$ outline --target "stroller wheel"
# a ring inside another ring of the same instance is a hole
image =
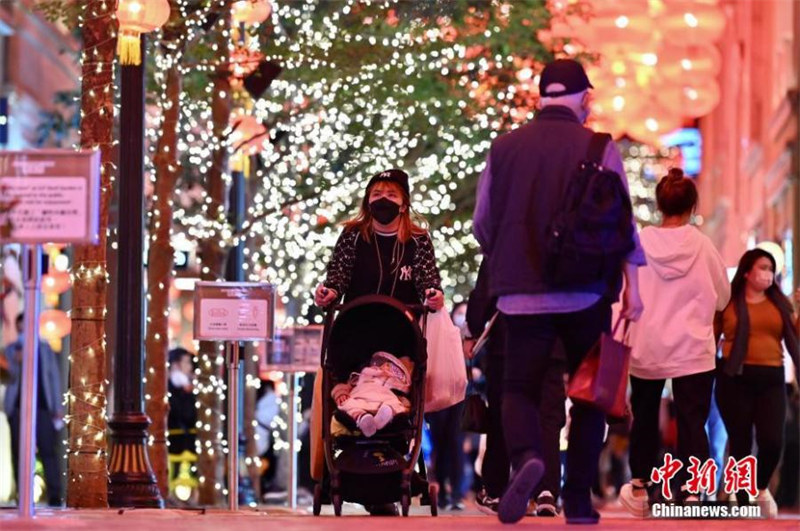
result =
[[[435,517],[438,516],[438,502],[437,504],[438,497],[439,487],[437,483],[433,482],[428,485],[428,494],[431,501],[430,506],[431,516]]]
[[[342,513],[342,499],[341,494],[333,494],[332,499],[332,503],[334,508],[334,512],[335,516],[340,517]]]
[[[317,483],[314,487],[313,512],[314,516],[319,516],[321,512],[322,498],[322,487],[321,483]]]
[[[409,494],[405,493],[403,493],[401,498],[401,502],[402,514],[403,517],[408,517],[409,515],[410,502],[410,498]]]

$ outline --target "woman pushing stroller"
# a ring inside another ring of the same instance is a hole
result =
[[[327,267],[326,279],[315,291],[315,303],[321,307],[327,307],[341,298],[347,303],[359,297],[370,295],[386,295],[408,306],[426,305],[433,310],[440,310],[445,305],[440,276],[431,239],[424,227],[424,220],[411,209],[408,175],[401,170],[394,169],[375,174],[369,181],[357,216],[345,223]],[[311,476],[318,481],[322,481],[324,461],[322,434],[322,399],[322,378],[318,377],[315,384],[311,429]],[[360,411],[351,394],[349,400],[353,413],[361,419],[362,432],[367,435],[379,429],[389,411]],[[394,504],[366,507],[371,514],[398,514]],[[341,405],[345,404],[344,394],[339,394]]]
[[[327,269],[327,278],[315,291],[315,304],[326,307],[343,295],[346,302],[362,295],[380,294],[390,296],[407,305],[417,305],[425,301],[434,311],[443,308],[444,302],[440,276],[431,239],[421,224],[425,222],[411,208],[408,175],[401,170],[394,169],[375,174],[369,181],[358,215],[344,224],[344,228],[337,242]]]

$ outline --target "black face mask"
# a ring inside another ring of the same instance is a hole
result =
[[[381,198],[369,203],[369,210],[373,218],[383,225],[387,225],[394,221],[399,216],[400,210],[400,205],[386,198]]]

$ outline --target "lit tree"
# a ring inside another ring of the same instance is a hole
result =
[[[511,3],[459,1],[449,2],[294,2],[278,6],[266,31],[258,29],[265,58],[284,66],[283,74],[273,83],[266,98],[256,102],[254,112],[269,127],[269,138],[254,176],[262,183],[252,202],[243,234],[234,234],[224,221],[211,219],[188,208],[176,208],[176,219],[194,239],[217,234],[233,246],[241,236],[249,240],[248,272],[252,278],[278,283],[292,316],[302,323],[310,308],[309,290],[321,277],[326,259],[339,231],[337,223],[352,214],[369,175],[387,167],[402,167],[411,174],[415,207],[430,220],[446,286],[459,295],[467,291],[476,268],[473,258],[476,249],[470,223],[476,182],[492,138],[530,117],[534,106],[533,77],[542,62],[552,56],[535,38],[537,30],[547,24],[548,14],[543,1],[529,0]],[[213,147],[202,133],[196,142],[206,145],[188,148],[202,159]]]

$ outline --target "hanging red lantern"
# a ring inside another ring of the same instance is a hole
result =
[[[659,51],[659,64],[658,71],[659,77],[666,81],[671,81],[677,78],[681,79],[706,76],[715,76],[720,72],[722,62],[720,53],[716,46],[712,44],[684,45],[664,45]]]
[[[231,73],[232,81],[236,80],[240,82],[247,76],[255,71],[258,67],[259,62],[265,57],[258,50],[252,50],[244,46],[239,46],[231,53],[229,67]]]
[[[699,44],[712,43],[718,40],[721,36],[726,23],[726,18],[721,9],[712,2],[700,2],[696,0],[672,0],[664,3],[665,10],[663,16],[659,18],[658,25],[666,41],[684,44]]]
[[[682,125],[682,119],[680,114],[668,112],[661,109],[655,101],[649,100],[643,104],[638,113],[630,119],[626,125],[626,130],[628,135],[641,142],[652,145],[659,145],[661,137],[673,131]]]
[[[51,271],[53,272],[43,275],[41,281],[42,291],[47,294],[60,294],[69,290],[71,286],[71,281],[69,273],[60,271]]]
[[[258,24],[262,23],[268,19],[272,12],[271,4],[266,0],[240,0],[235,2],[232,7],[232,18],[235,23],[252,24]]]
[[[169,18],[170,8],[168,0],[119,0],[115,14],[119,24],[118,45],[117,50],[122,65],[141,65],[140,41],[140,35],[151,32],[163,26]]]
[[[269,140],[266,127],[251,115],[245,114],[232,115],[231,122],[232,131],[230,138],[231,147],[236,151],[241,151],[247,154],[254,154],[264,149],[265,145]]]
[[[586,28],[586,32],[580,35],[578,39],[597,49],[609,44],[620,45],[637,48],[641,46],[646,46],[653,40],[654,22],[648,15],[613,15],[611,16],[602,16],[591,18]]]
[[[43,339],[48,341],[60,339],[70,334],[71,330],[71,320],[67,314],[61,310],[52,309],[41,312],[40,317],[40,335]]]
[[[682,115],[692,117],[700,117],[708,114],[717,106],[720,100],[720,90],[718,84],[714,78],[708,76],[692,79],[676,79],[670,84],[665,84],[656,94],[656,99],[660,105]]]

